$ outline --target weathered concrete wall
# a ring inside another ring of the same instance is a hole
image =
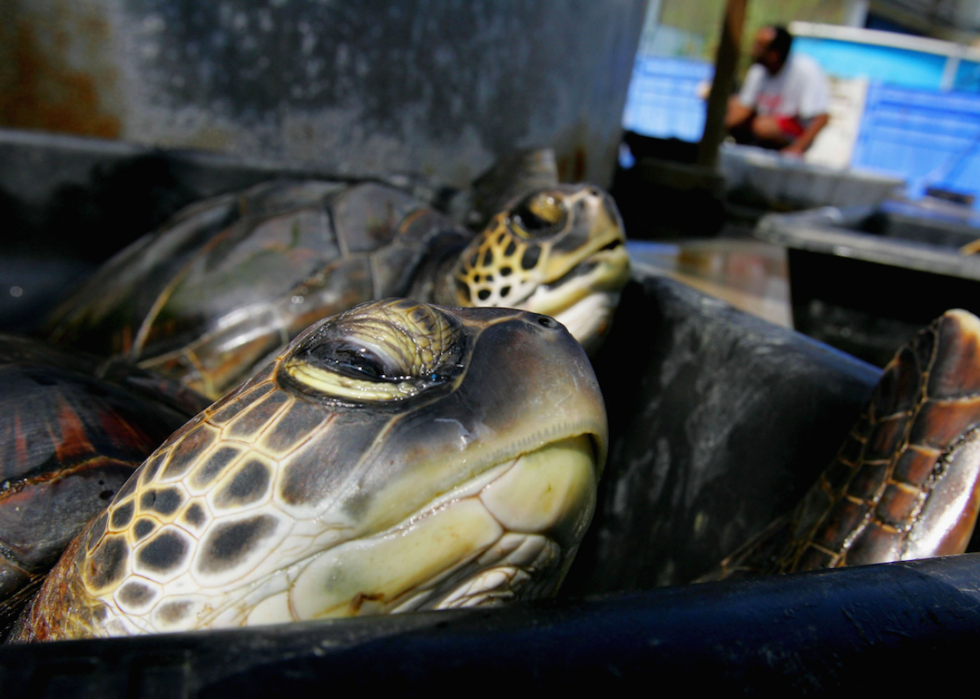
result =
[[[549,145],[557,149],[563,177],[609,183],[620,133],[620,121],[646,0],[360,0],[356,2],[301,0],[0,0],[0,125],[116,137],[154,145],[204,147],[260,158],[313,160],[341,174],[416,170],[461,185],[501,154],[515,147]]]

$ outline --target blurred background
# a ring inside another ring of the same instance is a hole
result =
[[[980,51],[974,45],[980,25],[980,4],[972,0],[792,0],[751,0],[745,7],[743,39],[736,75],[743,76],[751,60],[749,46],[758,29],[769,24],[786,24],[794,37],[792,52],[814,58],[829,78],[831,93],[831,122],[804,156],[806,161],[842,168],[850,167],[874,170],[907,179],[909,196],[920,197],[931,186],[957,192],[975,201],[980,188],[980,170],[975,159],[980,157]],[[624,118],[624,128],[643,136],[699,142],[705,123],[705,102],[698,93],[698,85],[712,78],[725,2],[721,0],[655,1],[649,5]]]

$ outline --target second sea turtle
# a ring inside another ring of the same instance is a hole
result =
[[[950,310],[914,336],[886,367],[863,412],[843,442],[835,458],[792,512],[785,514],[725,559],[717,569],[702,577],[702,581],[882,563],[963,553],[968,548],[980,509],[980,320],[968,311]]]
[[[553,315],[589,350],[596,347],[606,333],[630,268],[621,218],[610,196],[592,185],[555,185],[535,189],[509,204],[477,235],[404,191],[383,184],[280,180],[204,201],[180,211],[164,228],[140,239],[111,260],[57,310],[46,331],[50,340],[160,372],[215,400],[240,383],[311,323],[372,299],[403,295],[425,302],[464,307],[504,306]]]

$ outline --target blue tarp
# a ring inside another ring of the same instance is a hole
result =
[[[919,197],[929,185],[976,195],[980,194],[980,95],[960,93],[917,90],[873,83],[869,90],[851,165],[900,175],[908,179],[910,196]]]
[[[705,102],[697,96],[697,84],[712,79],[713,67],[710,63],[686,59],[637,56],[632,80],[629,89],[623,123],[624,128],[643,135],[660,138],[677,138],[693,142],[699,141],[703,131],[705,119]]]

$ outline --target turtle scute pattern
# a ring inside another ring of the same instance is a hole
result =
[[[49,322],[50,340],[107,356],[114,356],[176,378],[211,398],[221,397],[276,354],[307,325],[368,300],[407,292],[416,270],[434,239],[458,238],[461,246],[470,235],[404,192],[371,182],[353,184],[277,180],[200,203],[180,213],[166,226],[121,252],[64,304]]]
[[[826,470],[791,514],[777,520],[769,528],[723,562],[720,569],[704,579],[779,573],[868,564],[960,553],[966,549],[977,516],[980,479],[980,319],[964,311],[949,311],[914,337],[887,366],[866,407]]]

